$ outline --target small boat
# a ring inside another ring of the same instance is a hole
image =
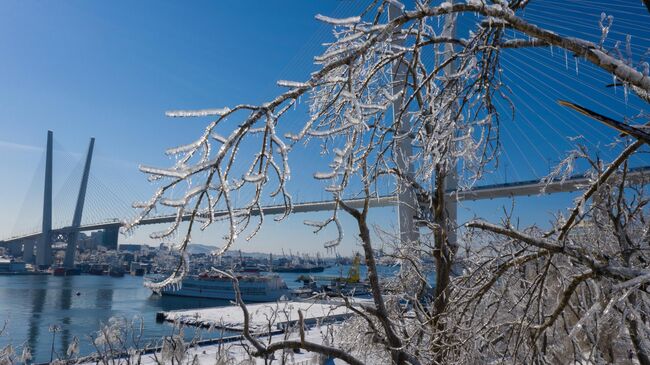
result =
[[[183,279],[180,288],[166,288],[161,291],[161,295],[230,300],[236,300],[232,281],[229,277],[214,273],[206,273],[208,272],[197,275],[188,276]],[[290,292],[285,282],[277,275],[239,274],[237,277],[243,302],[272,302],[277,300],[284,296],[288,297]]]

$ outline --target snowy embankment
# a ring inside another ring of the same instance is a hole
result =
[[[282,301],[275,303],[252,304],[247,306],[250,314],[250,330],[254,333],[262,333],[284,328],[297,322],[299,317],[298,310],[302,311],[305,324],[310,325],[318,323],[337,321],[343,320],[353,314],[342,302],[322,301]],[[244,314],[239,306],[228,306],[211,308],[163,312],[157,313],[157,318],[167,321],[186,325],[243,332]]]

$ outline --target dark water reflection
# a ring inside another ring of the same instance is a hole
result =
[[[40,276],[0,276],[0,323],[7,322],[5,333],[0,338],[0,348],[10,343],[16,347],[16,352],[20,354],[24,345],[28,345],[32,350],[33,361],[50,361],[52,342],[54,338],[54,357],[64,356],[69,345],[76,336],[79,340],[81,353],[86,354],[94,351],[89,336],[97,333],[102,323],[107,323],[111,317],[121,317],[129,320],[141,318],[144,323],[144,339],[153,340],[172,333],[173,329],[172,325],[156,323],[155,318],[156,311],[197,308],[212,306],[227,305],[226,301],[203,300],[175,297],[158,297],[142,286],[142,277],[126,277],[84,276],[66,277]],[[203,334],[202,337],[213,337],[221,334]],[[193,331],[188,331],[188,337],[194,336]],[[51,332],[56,328],[56,333]]]

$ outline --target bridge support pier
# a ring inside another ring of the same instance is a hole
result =
[[[22,240],[23,248],[23,261],[26,263],[33,264],[34,262],[35,257],[34,252],[35,245],[38,241],[36,242],[32,239],[27,238]]]

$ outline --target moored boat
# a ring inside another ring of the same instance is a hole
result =
[[[232,281],[229,277],[213,273],[201,273],[203,274],[187,276],[183,279],[180,288],[166,288],[161,291],[161,295],[230,300],[236,300]],[[289,296],[290,292],[285,282],[277,275],[238,275],[237,277],[243,302],[270,302],[278,300],[283,296]]]

